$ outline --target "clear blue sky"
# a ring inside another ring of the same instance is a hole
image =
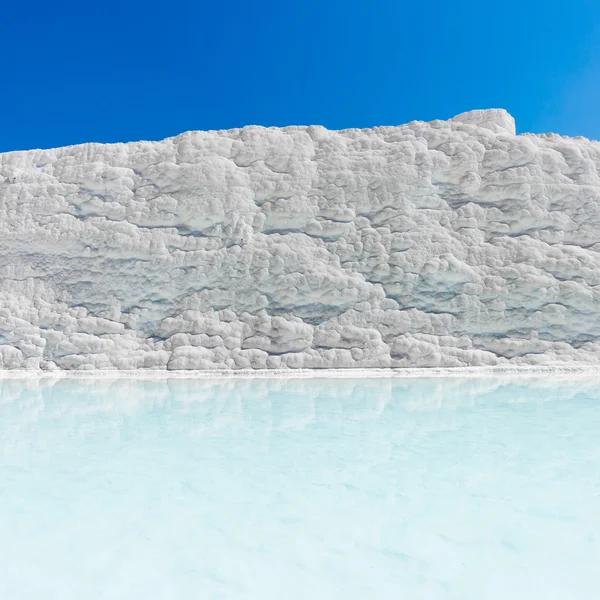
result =
[[[81,0],[3,2],[0,24],[1,71],[0,76],[0,151],[65,145],[89,141],[101,142],[158,139],[192,129],[219,129],[247,125],[322,124],[330,128],[362,127],[448,117],[473,108],[506,107],[516,118],[518,131],[554,132],[600,139],[600,0],[302,0],[254,1],[132,0],[92,2]]]

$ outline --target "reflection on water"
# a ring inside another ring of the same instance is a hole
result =
[[[591,598],[600,587],[600,538],[600,380],[583,377],[562,377],[393,379],[205,380],[48,379],[0,380],[0,598],[291,598],[508,598]]]

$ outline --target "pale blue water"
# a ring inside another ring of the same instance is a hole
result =
[[[592,600],[600,597],[600,379],[576,378],[357,380],[112,381],[100,380],[0,380],[0,600],[305,599]]]

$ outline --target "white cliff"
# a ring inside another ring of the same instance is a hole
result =
[[[514,120],[503,110],[467,112],[450,120],[362,130],[329,131],[319,126],[276,128],[249,127],[229,131],[189,132],[164,141],[106,145],[97,144],[0,154],[0,369],[233,369],[421,367],[600,364],[600,142],[551,135],[515,135]]]

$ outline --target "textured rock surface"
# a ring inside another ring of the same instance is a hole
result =
[[[0,155],[0,369],[133,369],[447,367],[470,365],[600,364],[600,144],[580,138],[569,139],[554,135],[515,135],[514,121],[504,110],[472,111],[447,121],[334,132],[321,127],[247,128],[215,132],[189,132],[163,142],[81,146]]]

